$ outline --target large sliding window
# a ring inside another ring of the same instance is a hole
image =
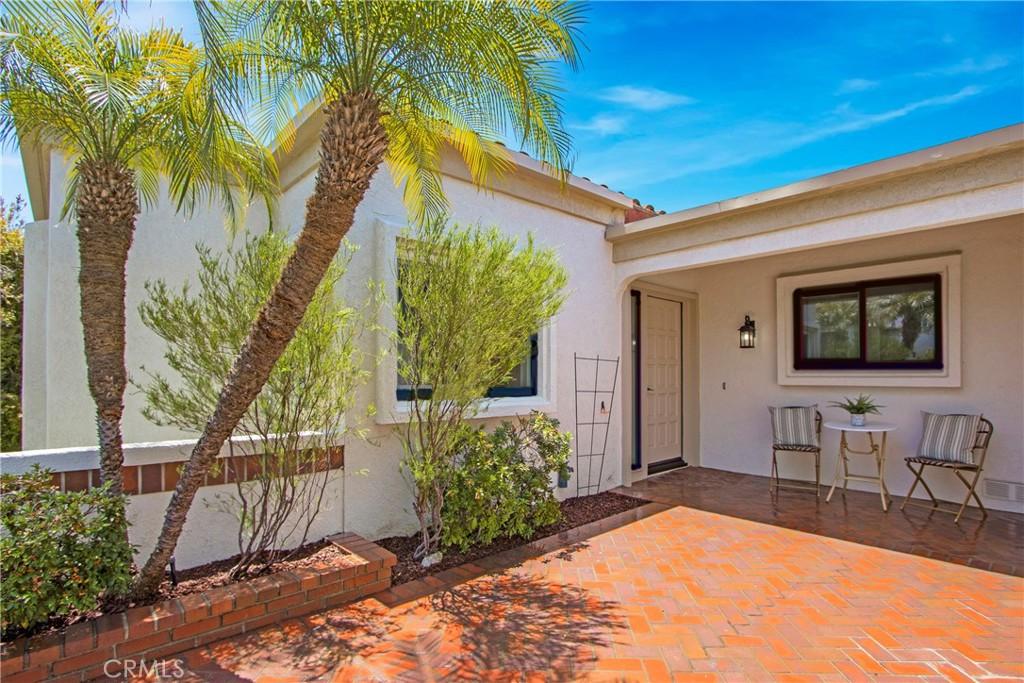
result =
[[[939,369],[943,367],[942,344],[941,277],[937,274],[923,275],[798,289],[794,291],[795,354],[794,366],[797,370],[834,369]]]

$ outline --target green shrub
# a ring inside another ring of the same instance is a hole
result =
[[[372,366],[360,348],[361,335],[374,328],[379,296],[376,284],[370,284],[366,306],[352,308],[336,294],[354,249],[346,242],[322,279],[294,335],[256,398],[238,421],[228,448],[233,456],[250,456],[258,461],[257,475],[245,481],[235,481],[235,492],[215,494],[210,506],[237,519],[238,561],[230,571],[233,579],[264,571],[273,563],[288,558],[288,549],[303,545],[323,508],[326,487],[339,473],[328,468],[331,449],[346,435],[362,435],[362,430],[347,427],[345,421],[357,422],[353,406],[357,389],[369,378]],[[236,358],[294,250],[294,244],[280,231],[246,235],[243,243],[220,254],[202,245],[197,247],[200,265],[195,282],[175,292],[162,280],[146,283],[149,298],[138,308],[144,324],[167,344],[164,358],[177,377],[145,371],[147,382],[135,384],[147,400],[142,414],[157,425],[172,425],[184,431],[202,432],[215,409]]]
[[[0,575],[1,626],[5,633],[19,629],[28,629],[49,619],[96,608],[105,595],[123,593],[130,585],[131,548],[123,534],[124,497],[110,497],[104,486],[81,492],[62,492],[52,486],[51,473],[37,466],[27,474],[18,476],[6,474],[0,477]]]
[[[559,521],[562,512],[553,491],[552,474],[567,478],[571,435],[558,430],[558,421],[542,413],[535,412],[513,423],[505,422],[490,434],[480,430],[471,431],[465,436],[460,459],[442,508],[444,545],[465,550],[474,545],[484,545],[503,537],[529,537],[539,528]]]
[[[403,467],[414,489],[413,507],[420,524],[421,541],[414,554],[425,559],[435,555],[444,540],[442,511],[468,421],[479,410],[489,389],[510,382],[513,372],[530,353],[530,338],[548,324],[565,300],[568,276],[554,249],[537,245],[531,236],[522,242],[494,228],[464,227],[442,219],[419,226],[400,240],[396,277],[398,296],[394,302],[398,375],[409,391],[409,420],[398,432],[404,449]]]
[[[21,214],[25,207],[25,202],[19,194],[10,204],[0,197],[0,451],[15,451],[21,449],[21,429],[22,337],[24,261],[24,233],[22,227]]]

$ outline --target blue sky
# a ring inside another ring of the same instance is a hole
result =
[[[564,100],[567,123],[578,147],[574,171],[669,212],[723,199],[1024,121],[1024,3],[691,3],[599,2],[589,5],[582,70],[566,74]],[[194,34],[191,3],[129,2],[131,22],[145,26],[157,16]],[[25,190],[19,155],[6,152],[2,161],[2,193],[6,198]]]
[[[570,78],[566,102],[579,150],[575,171],[670,211],[731,197],[1004,126],[1024,120],[1024,5],[1016,3],[870,3],[780,4],[713,3],[598,3],[591,5],[584,70]]]

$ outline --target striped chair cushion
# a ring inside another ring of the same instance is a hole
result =
[[[919,457],[943,461],[974,464],[973,447],[976,441],[981,415],[945,415],[923,412],[924,428],[918,452]]]
[[[803,407],[770,407],[773,433],[773,444],[777,446],[796,446],[817,448],[819,444],[815,423],[817,412],[817,405]]]

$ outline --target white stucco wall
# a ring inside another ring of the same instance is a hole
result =
[[[24,388],[34,401],[24,412],[23,429],[25,448],[52,448],[95,444],[94,405],[87,388],[80,311],[77,242],[74,223],[59,220],[60,202],[50,208],[53,219],[32,224],[26,231],[26,253],[32,255],[26,262],[26,300],[33,309],[26,314]],[[199,261],[194,246],[198,241],[221,250],[231,238],[221,211],[200,211],[190,217],[175,214],[172,203],[163,200],[159,205],[144,211],[139,217],[127,268],[127,322],[126,365],[131,379],[143,380],[142,368],[164,371],[162,341],[142,325],[137,308],[146,296],[144,286],[148,280],[164,279],[173,289],[192,279]],[[126,392],[123,428],[126,443],[174,439],[186,436],[176,429],[155,427],[141,416],[142,399],[130,385]],[[62,201],[65,164],[60,154],[52,154],[51,195]],[[247,228],[256,232],[266,227],[266,212],[257,206],[249,212]],[[35,409],[40,401],[46,409]]]
[[[615,219],[615,213],[596,204],[586,208],[596,221],[502,193],[481,192],[466,182],[446,176],[444,186],[455,222],[497,224],[507,233],[523,237],[532,230],[539,244],[556,248],[569,274],[569,298],[549,330],[551,357],[541,360],[541,384],[550,384],[550,392],[534,401],[513,400],[514,408],[495,411],[502,415],[514,412],[525,414],[534,406],[561,420],[563,429],[575,431],[573,354],[614,357],[618,354],[619,314],[609,303],[614,297],[614,267],[611,261],[611,247],[604,239],[604,226]],[[345,452],[348,472],[366,472],[351,477],[344,506],[348,529],[372,538],[410,532],[415,526],[408,486],[399,467],[401,448],[394,434],[392,407],[395,374],[393,362],[385,361],[377,372],[382,382],[371,381],[361,390],[353,415],[365,414],[365,407],[373,401],[381,415],[370,428],[368,441],[350,441]],[[393,270],[374,248],[374,243],[407,221],[400,194],[386,171],[380,172],[358,210],[349,239],[360,248],[352,260],[346,280],[350,297],[362,295],[364,283],[373,277],[393,287]],[[288,189],[280,205],[280,225],[290,229],[299,228],[304,203],[314,181],[311,174]],[[613,407],[615,420],[608,441],[603,490],[622,483],[618,464],[621,460],[617,407]],[[501,407],[502,399],[490,401],[491,410]],[[550,382],[546,383],[544,373],[550,373]],[[373,350],[379,339],[366,347]],[[379,391],[378,384],[389,388]]]
[[[912,479],[902,459],[915,451],[921,432],[921,412],[981,412],[996,425],[983,477],[1024,482],[1024,267],[1024,217],[1018,215],[994,220],[688,270],[644,278],[653,282],[699,293],[701,466],[765,475],[769,474],[771,434],[766,406],[817,403],[826,419],[846,419],[844,411],[827,407],[828,401],[865,391],[885,406],[883,419],[898,423],[901,428],[890,437],[886,479],[894,495],[906,494]],[[875,262],[914,258],[948,252],[962,252],[962,386],[950,388],[865,387],[779,386],[776,369],[776,278],[783,274],[841,268]],[[929,472],[936,496],[960,501],[964,489],[950,472]],[[823,480],[830,483],[836,460],[838,433],[824,430]],[[784,455],[783,476],[813,478],[813,467],[809,458]],[[738,329],[746,313],[757,321],[757,348],[748,350],[738,348]],[[990,498],[984,501],[993,508],[1021,510],[1022,505]],[[854,458],[854,467],[870,472],[868,458]]]
[[[496,415],[524,414],[537,407],[560,419],[564,429],[574,430],[573,353],[614,357],[618,351],[619,312],[607,303],[614,297],[614,268],[604,230],[608,224],[622,221],[622,208],[575,190],[559,196],[557,184],[523,172],[501,180],[505,192],[481,192],[455,174],[445,176],[444,185],[455,221],[497,225],[512,235],[523,236],[532,231],[540,244],[556,248],[569,274],[569,298],[559,317],[545,333],[549,358],[540,360],[544,395],[535,400],[493,401],[489,410]],[[26,447],[53,449],[94,446],[94,407],[87,388],[79,311],[75,226],[54,220],[33,225],[28,232],[27,301],[33,310],[25,331]],[[393,406],[382,402],[380,386],[391,387],[382,395],[394,398],[394,361],[385,364],[360,392],[348,423],[369,428],[368,440],[346,439],[346,474],[333,485],[322,532],[353,531],[372,539],[415,529],[409,487],[398,468],[402,450],[394,434]],[[175,288],[193,276],[198,262],[193,245],[199,241],[222,250],[230,239],[219,211],[204,211],[190,218],[175,215],[168,202],[142,214],[128,263],[128,311],[127,366],[131,376],[142,380],[141,368],[165,370],[162,342],[142,325],[137,312],[147,280],[162,278]],[[393,282],[393,270],[382,255],[382,234],[389,240],[406,221],[406,210],[387,170],[377,175],[359,209],[348,239],[358,247],[339,293],[354,304],[364,299],[369,279]],[[205,487],[192,509],[178,553],[179,567],[234,554],[234,522],[209,506],[213,495],[229,487]],[[311,191],[316,150],[312,147],[290,161],[282,177],[287,186],[276,211],[276,227],[294,235],[301,227],[306,199]],[[132,497],[133,540],[145,550],[159,529],[169,492]],[[141,414],[142,398],[130,388],[126,396],[125,443],[164,441],[195,436],[150,424]],[[616,424],[609,435],[603,490],[620,484],[620,442]],[[62,193],[64,160],[54,155],[51,195]],[[370,403],[380,406],[381,417],[369,425],[358,422]],[[265,230],[266,218],[260,209],[252,209],[249,224],[252,230]],[[369,358],[378,350],[382,339],[368,334],[362,342]],[[43,458],[50,465],[63,457],[56,451]],[[59,206],[53,205],[50,216],[58,216]]]

